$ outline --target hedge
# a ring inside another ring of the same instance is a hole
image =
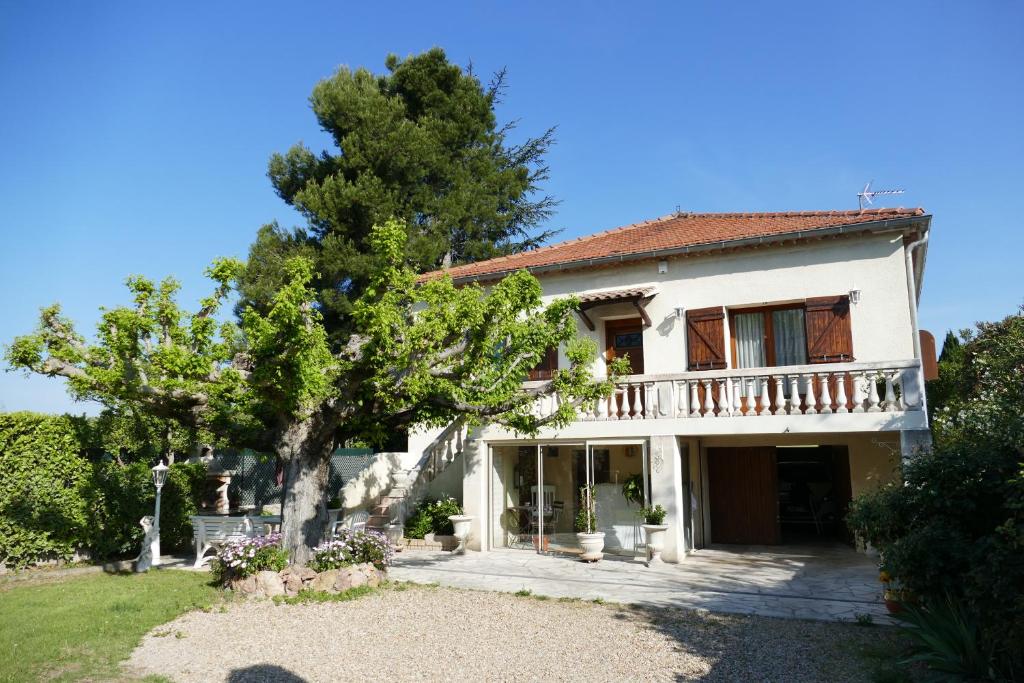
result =
[[[52,559],[69,560],[78,549],[88,550],[97,558],[132,556],[138,552],[142,533],[139,520],[153,511],[155,492],[150,476],[149,463],[137,462],[123,465],[109,458],[90,458],[87,454],[95,450],[90,422],[87,418],[20,413],[0,414],[0,563],[17,568]],[[206,468],[201,464],[175,463],[170,469],[162,495],[161,518],[162,549],[173,550],[187,548],[191,538],[190,515],[196,511]]]

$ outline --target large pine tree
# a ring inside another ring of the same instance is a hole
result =
[[[499,125],[494,111],[503,90],[503,71],[485,85],[471,72],[449,63],[443,50],[437,48],[402,60],[392,54],[386,61],[387,74],[375,74],[366,69],[340,68],[333,77],[316,84],[309,102],[321,128],[332,136],[335,148],[317,153],[300,143],[270,159],[268,174],[279,196],[305,216],[308,225],[291,231],[272,225],[264,226],[250,252],[250,266],[241,284],[244,306],[265,307],[284,280],[282,266],[289,256],[301,254],[314,260],[319,303],[333,342],[343,341],[351,327],[352,302],[360,295],[375,267],[367,242],[372,226],[394,218],[408,230],[407,254],[411,267],[421,272],[447,265],[489,258],[533,247],[551,235],[537,227],[549,216],[555,200],[541,193],[538,184],[548,176],[543,157],[553,141],[553,130],[514,146],[507,140],[513,124]]]

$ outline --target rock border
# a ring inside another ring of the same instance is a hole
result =
[[[307,567],[290,566],[279,572],[266,570],[247,577],[233,579],[227,583],[227,589],[247,597],[271,598],[280,596],[293,597],[306,590],[335,594],[361,586],[377,587],[386,579],[385,572],[368,563],[362,563],[338,569],[327,570],[319,573]]]

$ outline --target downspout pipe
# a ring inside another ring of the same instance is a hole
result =
[[[918,316],[918,301],[913,260],[914,251],[927,243],[930,235],[930,226],[925,229],[921,238],[909,244],[905,248],[906,275],[910,315],[912,327],[914,355],[919,362],[919,382],[922,400],[922,408],[927,420],[928,410],[923,368],[923,363]]]

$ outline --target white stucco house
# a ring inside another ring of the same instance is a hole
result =
[[[445,272],[457,283],[490,283],[524,267],[540,279],[546,300],[574,293],[580,299],[579,330],[599,345],[592,372],[602,377],[609,357],[628,355],[633,374],[618,382],[614,396],[587,409],[574,424],[527,439],[493,426],[467,433],[459,423],[443,431],[411,436],[409,453],[381,458],[367,474],[375,486],[353,481],[352,506],[381,498],[377,514],[394,517],[398,500],[430,490],[454,492],[474,519],[468,548],[481,552],[509,548],[574,551],[573,525],[579,490],[589,475],[594,485],[599,528],[606,532],[606,552],[638,553],[637,504],[625,499],[623,483],[638,483],[643,500],[666,508],[670,525],[663,558],[682,562],[690,551],[712,544],[772,544],[821,539],[848,540],[841,516],[852,497],[899,475],[900,461],[930,443],[923,382],[935,350],[922,346],[917,320],[931,218],[923,209],[875,209],[871,210],[776,213],[675,214],[506,257],[455,267]],[[553,350],[530,378],[539,382],[566,362],[563,350]],[[538,401],[537,411],[552,410],[553,397]],[[542,498],[545,514],[530,516]]]

